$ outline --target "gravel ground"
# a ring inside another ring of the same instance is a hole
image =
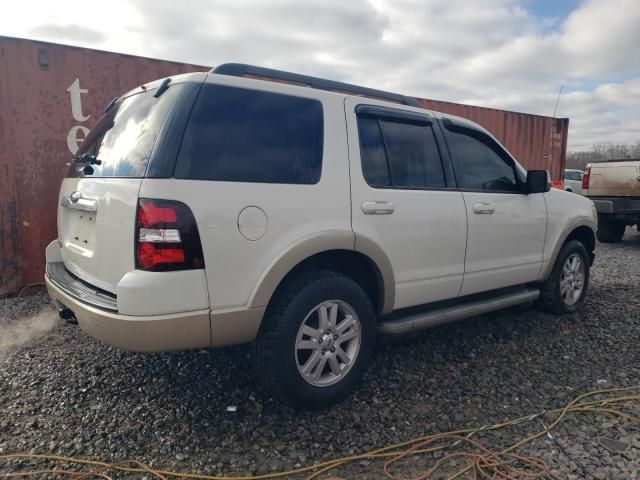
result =
[[[431,329],[411,338],[381,342],[363,385],[346,401],[323,412],[296,412],[274,402],[257,386],[246,346],[208,351],[159,354],[134,354],[113,349],[85,335],[78,328],[53,320],[44,294],[0,301],[0,452],[37,452],[102,459],[109,462],[133,458],[158,468],[214,474],[247,474],[277,471],[364,451],[427,434],[494,423],[566,404],[575,395],[598,388],[640,385],[640,234],[630,228],[622,244],[598,245],[589,296],[581,313],[558,318],[523,307]],[[582,414],[570,416],[551,438],[545,437],[519,450],[522,454],[541,456],[550,467],[554,478],[640,479],[640,428],[610,416]],[[513,444],[525,435],[543,427],[540,419],[511,429],[476,437],[492,448]],[[379,462],[361,461],[334,473],[345,479],[383,477]],[[393,471],[413,476],[429,464],[425,458],[402,462]],[[0,472],[33,467],[28,461],[0,461]]]

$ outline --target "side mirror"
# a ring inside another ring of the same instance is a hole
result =
[[[531,170],[527,172],[525,192],[526,194],[541,193],[548,192],[550,189],[550,183],[548,173],[546,170]]]

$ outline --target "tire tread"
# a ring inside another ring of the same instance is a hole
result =
[[[278,401],[287,403],[295,407],[300,406],[307,408],[318,408],[323,406],[308,400],[293,400],[278,377],[279,366],[277,356],[280,347],[279,342],[285,335],[284,331],[287,326],[286,311],[302,291],[311,284],[330,280],[343,282],[360,291],[364,297],[369,299],[360,285],[351,278],[343,274],[328,270],[312,270],[297,274],[285,280],[275,293],[267,309],[258,338],[254,343],[254,353],[260,380],[274,397]],[[331,403],[338,401],[348,394],[348,389],[331,399]]]
[[[589,256],[584,244],[576,240],[570,240],[563,245],[558,254],[552,271],[548,279],[540,285],[540,296],[534,303],[535,307],[543,311],[556,315],[560,315],[573,312],[582,304],[588,288],[589,280]],[[578,303],[572,306],[566,305],[560,297],[559,292],[560,271],[566,259],[572,251],[579,251],[582,255],[586,268],[586,275],[584,289],[582,296]]]

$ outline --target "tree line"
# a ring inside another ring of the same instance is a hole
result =
[[[640,140],[633,144],[621,144],[607,143],[594,144],[590,150],[569,152],[567,153],[566,162],[566,168],[584,170],[587,164],[617,159],[640,159]]]

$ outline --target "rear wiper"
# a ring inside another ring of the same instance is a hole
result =
[[[118,100],[118,97],[114,97],[107,105],[105,108],[103,113],[105,113],[105,114],[115,105]]]
[[[158,88],[153,95],[154,98],[157,98],[161,96],[169,87],[170,81],[171,83],[171,78],[165,78],[161,83]]]
[[[98,159],[95,155],[92,155],[85,153],[81,155],[76,155],[73,160],[76,163],[86,163],[90,165],[100,165],[102,164],[102,160]]]

